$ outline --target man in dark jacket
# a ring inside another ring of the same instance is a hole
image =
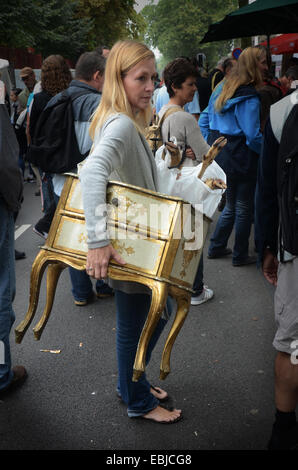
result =
[[[11,367],[11,361],[9,337],[10,331],[15,318],[14,312],[12,306],[15,293],[14,228],[14,215],[20,208],[23,188],[22,175],[18,165],[18,161],[19,149],[15,134],[13,130],[5,104],[0,104],[0,397],[9,392],[16,386],[22,384],[27,376],[26,369],[22,366]]]
[[[273,343],[274,347],[277,351],[275,363],[275,393],[276,417],[268,446],[268,450],[286,450],[298,448],[298,425],[295,412],[298,402],[298,278],[298,257],[287,251],[278,249],[284,244],[286,234],[284,233],[282,239],[278,240],[281,210],[279,206],[277,181],[278,165],[278,159],[280,143],[288,140],[290,135],[297,132],[298,122],[294,122],[293,128],[288,130],[288,116],[295,111],[294,107],[298,102],[298,91],[271,106],[270,117],[266,124],[264,131],[264,144],[260,158],[256,193],[255,236],[256,246],[263,273],[268,282],[276,286],[274,301],[277,330]],[[283,135],[285,125],[288,133]]]
[[[71,96],[81,92],[86,92],[84,94],[74,99],[72,104],[73,108],[74,125],[78,146],[81,154],[84,155],[90,150],[92,143],[89,133],[90,119],[99,104],[104,81],[104,72],[106,59],[95,51],[82,54],[78,60],[75,70],[75,79],[71,81],[68,92]],[[80,306],[85,306],[94,298],[92,283],[89,277],[85,271],[80,271],[69,267],[69,269],[75,305]],[[53,174],[52,178],[54,190],[54,194],[57,204],[61,194],[65,180],[65,176],[60,174]],[[96,281],[96,295],[100,298],[113,295],[113,290],[102,280]],[[59,93],[50,100],[48,104],[49,105],[60,99],[61,94]],[[41,231],[43,227],[37,224],[35,227]],[[71,172],[77,172],[77,168],[73,168]]]

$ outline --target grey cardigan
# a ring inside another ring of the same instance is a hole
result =
[[[142,187],[149,190],[158,191],[158,179],[155,161],[152,153],[146,141],[145,137],[138,132],[132,120],[126,115],[118,113],[109,117],[95,137],[93,147],[80,172],[82,194],[86,223],[88,247],[92,249],[109,245],[109,241],[106,226],[106,216],[105,209],[107,184],[109,180],[116,180]],[[148,292],[145,288],[129,282],[113,281],[109,283],[114,287],[129,293],[140,292]]]

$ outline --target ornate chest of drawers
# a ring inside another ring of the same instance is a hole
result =
[[[159,376],[164,379],[170,371],[170,356],[172,347],[188,313],[192,288],[207,231],[210,220],[179,198],[164,195],[120,182],[109,182],[107,189],[107,224],[112,245],[127,263],[123,267],[111,260],[108,271],[109,278],[141,283],[151,289],[152,295],[151,307],[141,335],[135,360],[133,380],[137,380],[145,369],[145,357],[148,343],[164,308],[167,296],[171,295],[177,302],[177,311],[163,351]],[[51,313],[57,284],[61,271],[69,266],[82,270],[86,268],[87,238],[79,179],[77,175],[69,174],[64,187],[47,240],[34,261],[31,274],[29,307],[24,320],[16,327],[16,341],[20,343],[36,312],[41,281],[44,272],[47,266],[47,299],[45,308],[40,320],[33,330],[36,339],[39,339]]]

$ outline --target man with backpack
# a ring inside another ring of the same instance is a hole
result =
[[[77,62],[75,70],[75,79],[71,81],[68,89],[54,96],[47,104],[38,121],[30,150],[30,161],[37,164],[42,170],[51,173],[54,190],[54,195],[57,205],[66,179],[63,173],[68,171],[77,172],[76,165],[85,159],[90,150],[92,143],[89,133],[90,118],[99,104],[104,81],[104,72],[106,59],[97,52],[93,51],[82,54]],[[92,283],[86,272],[69,268],[75,305],[85,307],[94,297]],[[112,289],[102,280],[98,280],[96,284],[96,297],[105,297],[113,295]],[[34,227],[41,232],[45,232],[41,219]]]
[[[268,446],[268,450],[286,450],[298,448],[298,425],[296,418],[295,410],[298,403],[298,137],[297,133],[298,123],[298,90],[271,106],[270,115],[264,130],[264,143],[262,153],[260,157],[256,195],[255,236],[256,245],[263,273],[268,282],[276,287],[274,300],[275,318],[277,329],[273,344],[277,352],[275,363],[275,397],[276,413],[271,436]]]

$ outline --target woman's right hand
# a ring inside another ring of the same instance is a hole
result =
[[[86,267],[86,271],[88,275],[96,279],[103,279],[107,277],[108,267],[110,259],[114,259],[118,263],[121,265],[125,265],[126,263],[114,248],[111,244],[110,244],[100,248],[88,249]]]

